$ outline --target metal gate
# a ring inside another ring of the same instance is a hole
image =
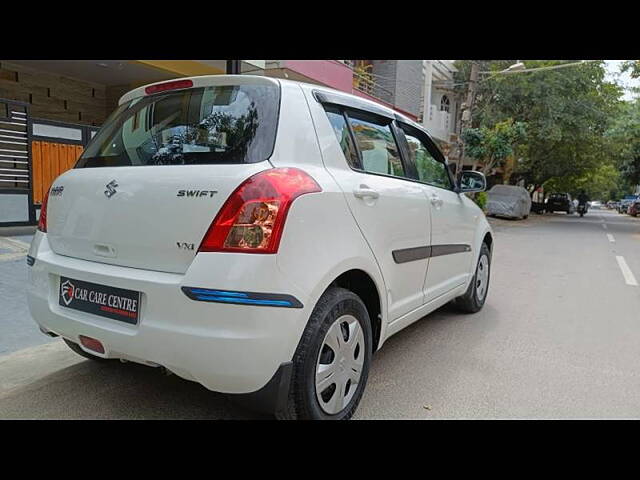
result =
[[[35,209],[33,204],[32,191],[31,144],[31,122],[29,104],[11,100],[0,99],[0,226],[33,225],[36,221]]]
[[[58,176],[74,166],[77,160],[92,137],[97,132],[98,127],[89,126],[32,118],[31,148],[32,156],[32,196],[34,204],[40,205],[45,195],[52,183]]]
[[[66,123],[42,119],[31,118],[28,103],[5,99],[0,99],[0,226],[13,226],[34,225],[37,221],[37,210],[52,182],[61,174],[73,166],[87,144],[99,128],[90,126]]]

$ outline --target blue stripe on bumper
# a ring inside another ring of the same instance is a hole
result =
[[[191,299],[197,301],[243,305],[266,306],[292,308],[302,308],[303,306],[301,302],[291,295],[271,293],[241,292],[208,289],[193,287],[182,287],[182,291]]]

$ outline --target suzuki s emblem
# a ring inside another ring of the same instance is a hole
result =
[[[74,295],[74,291],[75,289],[73,284],[68,280],[66,280],[61,286],[61,296],[63,300],[67,306],[70,304],[73,299]]]
[[[114,188],[118,186],[118,185],[114,179],[106,185],[106,189],[104,192],[107,198],[111,198],[113,195],[117,193],[116,189]]]

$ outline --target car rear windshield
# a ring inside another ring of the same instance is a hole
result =
[[[124,166],[253,163],[269,159],[274,147],[280,100],[280,88],[275,85],[232,85],[196,88],[137,98],[123,104],[116,109],[82,154],[75,168]]]

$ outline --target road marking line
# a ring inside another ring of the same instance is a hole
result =
[[[615,243],[615,240],[612,234],[607,234],[607,236],[608,238],[611,243]]]
[[[0,254],[0,262],[10,261],[18,259],[23,257],[27,255],[27,253],[25,252],[13,252],[15,253],[10,253]]]
[[[624,277],[626,284],[633,286],[638,286],[636,279],[630,269],[625,260],[623,256],[616,256],[617,261],[620,269]]]
[[[0,244],[7,247],[12,250],[17,251],[29,251],[30,245],[26,243],[19,240],[7,237],[0,237]]]

